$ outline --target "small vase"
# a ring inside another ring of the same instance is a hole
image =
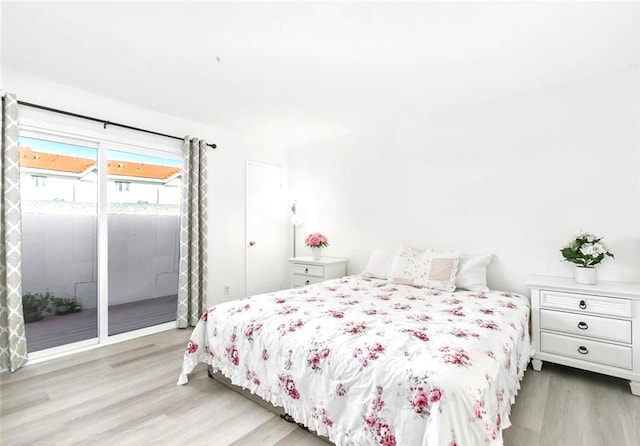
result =
[[[312,255],[316,261],[321,259],[321,255],[322,249],[321,247],[311,247]]]
[[[596,285],[596,267],[587,267],[575,266],[575,282],[580,284],[591,285]]]

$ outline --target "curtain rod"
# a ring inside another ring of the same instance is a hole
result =
[[[49,107],[22,101],[18,101],[19,105],[30,107],[43,110],[65,115],[83,119],[92,121],[102,123],[105,129],[109,125],[159,136],[180,140],[184,140],[185,138],[144,129],[110,121],[89,116],[66,111]],[[218,146],[213,143],[206,143],[206,145],[214,149]]]

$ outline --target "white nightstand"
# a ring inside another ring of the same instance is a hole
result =
[[[580,285],[571,278],[546,276],[531,276],[526,283],[531,288],[532,310],[532,339],[535,351],[532,363],[534,370],[541,371],[543,361],[548,361],[618,377],[630,380],[631,393],[640,397],[640,284],[602,281],[595,285]]]
[[[310,256],[306,257],[302,256],[288,259],[291,264],[291,285],[293,288],[300,287],[330,279],[342,277],[346,274],[346,267],[347,259],[343,258],[326,257],[322,257],[318,259]]]

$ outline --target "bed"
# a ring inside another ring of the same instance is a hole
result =
[[[187,384],[188,375],[198,363],[206,363],[212,371],[219,372],[235,385],[282,409],[294,420],[339,445],[422,445],[437,446],[502,445],[502,430],[510,425],[509,412],[531,354],[529,335],[529,300],[515,293],[496,291],[465,291],[449,292],[394,283],[361,275],[356,275],[299,288],[254,296],[213,306],[204,312],[187,345],[178,384]]]

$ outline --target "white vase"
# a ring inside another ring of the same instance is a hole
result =
[[[575,266],[575,279],[576,283],[588,285],[596,285],[596,267],[589,267]]]
[[[320,260],[321,258],[322,247],[311,247],[312,255],[316,260]]]

